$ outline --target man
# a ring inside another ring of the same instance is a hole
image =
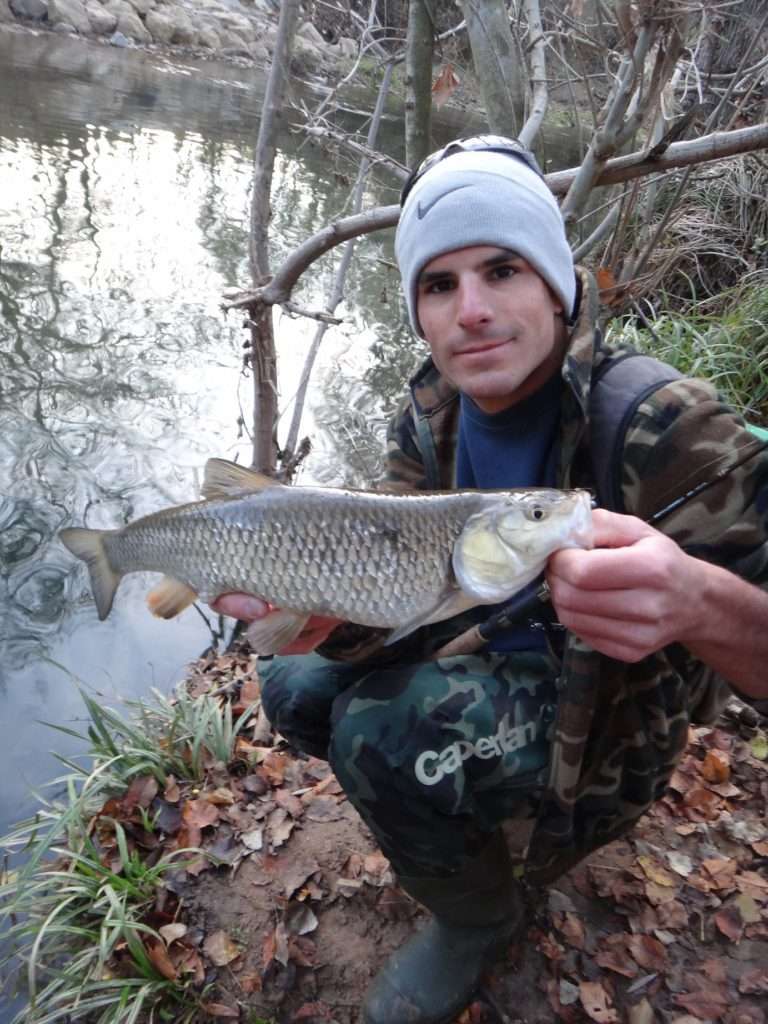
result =
[[[548,883],[589,852],[621,834],[659,797],[686,744],[688,722],[716,714],[729,684],[745,698],[768,699],[768,454],[704,382],[681,379],[656,390],[636,409],[621,453],[601,452],[590,432],[590,392],[597,347],[595,288],[589,274],[574,267],[559,210],[531,155],[511,139],[484,137],[456,142],[425,161],[405,190],[395,247],[411,323],[429,345],[432,358],[413,379],[412,395],[390,430],[388,482],[399,490],[434,487],[595,486],[594,459],[619,459],[624,513],[595,510],[595,550],[563,550],[550,557],[546,575],[560,628],[515,623],[474,654],[428,660],[466,621],[436,624],[366,660],[335,660],[371,650],[369,630],[352,636],[332,620],[314,620],[293,651],[311,651],[324,641],[323,655],[277,658],[264,668],[263,705],[278,730],[299,748],[327,759],[392,864],[401,886],[434,914],[428,926],[392,957],[372,984],[363,1013],[368,1024],[433,1024],[451,1020],[469,1000],[484,968],[523,923],[521,876],[531,884]],[[217,609],[245,618],[261,617],[269,608],[256,599],[232,594],[217,601]],[[504,834],[529,837],[514,865]],[[643,521],[667,509],[656,530]]]

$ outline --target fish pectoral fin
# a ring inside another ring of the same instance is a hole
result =
[[[286,486],[273,478],[249,468],[230,461],[218,458],[211,458],[206,462],[201,493],[205,499],[227,498],[246,493],[258,492],[267,488]]]
[[[310,617],[306,614],[282,608],[272,611],[264,617],[253,622],[249,625],[246,635],[254,653],[261,655],[269,655],[277,653],[297,638],[302,631]]]
[[[421,615],[399,627],[388,636],[383,646],[388,646],[397,642],[424,625],[450,618],[479,603],[476,598],[469,596],[457,587],[448,585],[443,591],[434,606]]]
[[[197,592],[189,586],[170,576],[165,576],[148,594],[146,600],[148,606],[153,615],[160,618],[169,619],[177,615],[194,602],[198,596]]]

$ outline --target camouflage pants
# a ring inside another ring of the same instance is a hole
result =
[[[508,818],[529,818],[535,813],[538,794],[546,780],[551,727],[556,706],[555,667],[543,653],[520,652],[512,654],[482,654],[390,667],[332,662],[315,655],[277,658],[260,664],[263,706],[275,729],[300,750],[329,761],[343,788],[399,875],[432,876],[456,872],[485,845],[489,834]]]

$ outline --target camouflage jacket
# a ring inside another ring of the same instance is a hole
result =
[[[633,665],[598,654],[567,632],[560,645],[559,703],[547,786],[541,797],[540,813],[526,850],[524,872],[532,884],[550,881],[595,848],[623,833],[664,791],[672,771],[686,747],[689,721],[712,721],[730,692],[726,682],[675,644]],[[722,403],[710,383],[685,377],[662,387],[641,403],[627,429],[621,458],[622,507],[617,509],[647,520],[663,509],[671,509],[655,525],[689,553],[725,567],[768,590],[768,447],[746,431],[743,420]],[[388,441],[388,486],[398,490],[454,488],[459,401],[457,393],[428,360],[411,382],[411,394],[391,426]],[[583,298],[562,370],[564,383],[557,487],[593,487],[592,459],[617,457],[599,450],[599,439],[590,439],[590,387],[594,370],[608,350],[598,344],[596,290],[590,274],[579,270]]]

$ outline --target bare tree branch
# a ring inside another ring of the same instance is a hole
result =
[[[531,50],[530,62],[531,70],[530,81],[532,89],[532,100],[531,111],[519,134],[520,141],[530,147],[538,133],[547,110],[549,95],[546,67],[546,40],[542,24],[539,0],[525,0],[525,8],[531,40],[530,46]]]
[[[406,147],[406,164],[410,167],[415,167],[429,154],[431,145],[432,69],[434,46],[434,28],[430,12],[425,0],[409,0],[408,13],[408,29],[406,59],[405,143]]]
[[[285,445],[286,457],[291,459],[296,448],[310,378],[319,349],[328,327],[328,322],[321,322],[318,327],[303,366],[299,384],[296,392],[292,417]],[[345,281],[355,248],[355,239],[350,239],[345,246],[336,273],[332,291],[327,307],[328,314],[332,314],[343,298]],[[392,77],[393,65],[388,64],[379,89],[375,110],[372,117],[367,140],[367,148],[371,150],[375,146]],[[352,197],[352,208],[358,213],[362,204],[365,182],[370,169],[370,160],[364,156],[360,163]]]
[[[750,152],[768,149],[768,123],[726,132],[717,132],[697,139],[674,143],[658,159],[648,159],[646,149],[610,160],[606,163],[595,182],[596,186],[610,185],[678,168],[707,163]],[[287,301],[301,274],[317,259],[335,246],[357,236],[397,225],[400,209],[397,204],[373,209],[340,220],[326,226],[295,249],[280,267],[271,281],[258,289],[228,299],[224,308],[245,308],[252,303],[277,304]],[[575,179],[579,169],[572,168],[546,175],[547,184],[555,195],[565,195]]]
[[[249,239],[249,256],[252,280],[256,286],[269,277],[268,227],[271,214],[270,199],[273,169],[291,49],[299,12],[299,0],[282,0],[275,49],[267,84],[254,156],[254,170]],[[252,368],[254,390],[253,465],[267,473],[274,469],[276,458],[273,429],[277,414],[276,357],[271,308],[256,301],[248,305],[250,321],[250,347],[249,360]]]

